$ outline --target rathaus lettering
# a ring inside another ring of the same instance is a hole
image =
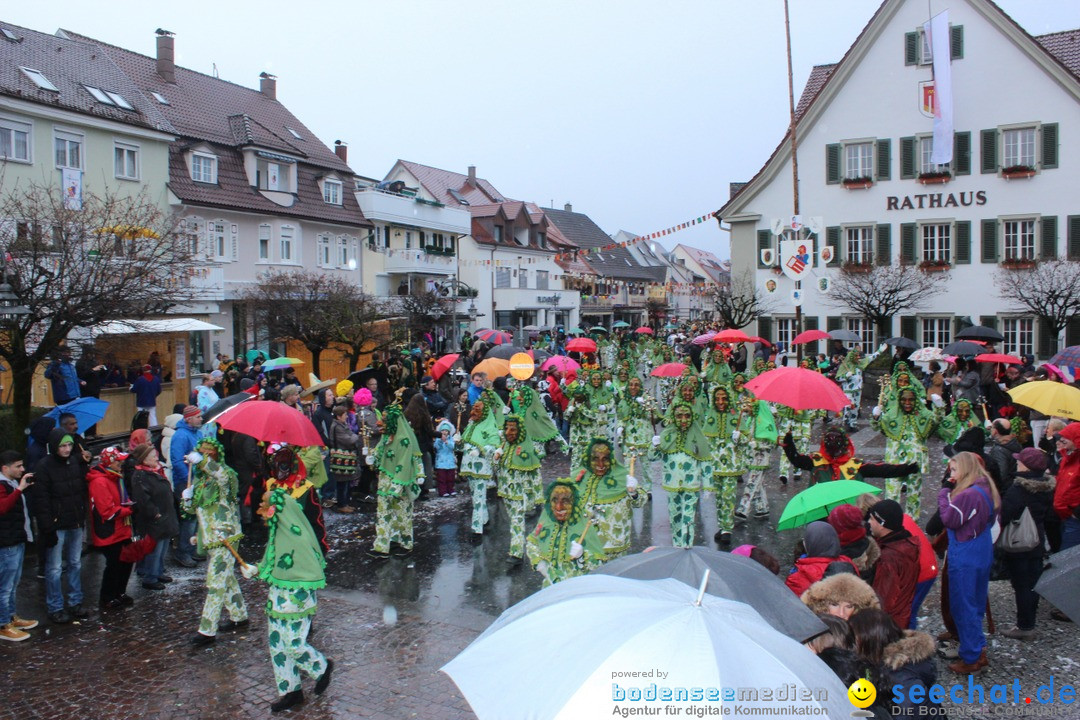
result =
[[[908,196],[887,196],[887,210],[931,209],[938,208],[977,206],[985,205],[987,200],[985,191],[970,191],[955,193],[939,193],[919,194]]]

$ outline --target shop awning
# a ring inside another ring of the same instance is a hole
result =
[[[179,333],[184,332],[215,331],[224,330],[219,326],[193,318],[176,317],[170,318],[139,320],[120,320],[112,321],[96,326],[92,329],[94,335],[152,334]]]

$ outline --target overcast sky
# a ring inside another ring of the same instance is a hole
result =
[[[464,173],[469,165],[509,197],[587,213],[610,235],[622,228],[643,235],[715,210],[728,199],[728,182],[750,179],[778,143],[789,123],[782,0],[501,0],[497,2],[442,0],[323,2],[221,0],[64,2],[5,3],[0,20],[48,33],[63,27],[151,56],[155,53],[154,29],[160,27],[176,33],[177,63],[240,84],[255,88],[263,70],[278,75],[278,98],[329,146],[337,138],[349,143],[349,163],[358,174],[382,179],[398,157]],[[875,0],[790,0],[796,99],[813,65],[838,61],[879,5]],[[1033,35],[1080,27],[1079,0],[997,0],[999,5]],[[665,238],[668,249],[682,241],[729,257],[726,236],[713,221]],[[951,0],[926,0],[935,13],[947,8]]]

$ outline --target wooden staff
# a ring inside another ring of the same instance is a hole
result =
[[[228,540],[223,540],[222,542],[224,546],[228,549],[242,568],[246,568],[249,566],[241,557],[238,553],[231,545]]]
[[[578,543],[582,545],[584,550],[584,544],[585,537],[592,523],[594,518],[590,516],[582,532],[577,541]]]
[[[628,475],[633,476],[634,471],[634,467],[636,456],[634,455],[630,455],[628,467]]]

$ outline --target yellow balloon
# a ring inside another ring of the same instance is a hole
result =
[[[534,359],[526,353],[516,353],[509,360],[510,373],[515,379],[524,381],[532,377],[535,369]]]
[[[848,694],[849,699],[855,707],[862,709],[866,708],[873,704],[876,699],[876,688],[871,682],[864,678],[860,678],[849,687]]]

